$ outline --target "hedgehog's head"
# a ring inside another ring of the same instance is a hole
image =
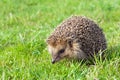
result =
[[[73,54],[73,44],[72,40],[69,39],[65,40],[61,39],[63,40],[59,39],[48,39],[47,42],[48,46],[48,50],[52,56],[52,63],[54,63],[66,57],[69,58],[77,56],[75,55],[77,54]]]

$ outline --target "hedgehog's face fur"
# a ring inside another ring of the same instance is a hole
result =
[[[72,51],[73,47],[72,43],[69,39],[69,41],[65,41],[55,42],[51,44],[48,42],[48,50],[52,56],[52,63],[54,63],[66,57],[69,58],[77,57],[76,56],[76,54],[73,54],[73,49]]]

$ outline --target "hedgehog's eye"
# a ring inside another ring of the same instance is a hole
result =
[[[61,49],[58,53],[59,54],[64,53],[65,49]]]

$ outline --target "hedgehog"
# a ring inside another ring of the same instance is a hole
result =
[[[46,42],[48,46],[48,50],[50,53],[52,57],[52,63],[54,64],[56,62],[60,61],[62,59],[66,58],[70,59],[73,58],[71,59],[83,60],[81,59],[85,60],[88,59],[92,57],[95,57],[93,56],[99,54],[99,51],[104,51],[107,47],[105,36],[102,30],[93,20],[89,19],[84,16],[72,16],[70,17],[62,22],[62,23],[55,28],[55,29],[47,39]]]

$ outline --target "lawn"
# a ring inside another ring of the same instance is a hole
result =
[[[0,0],[0,79],[3,80],[120,80],[120,0]],[[95,65],[89,65],[89,66],[85,63],[79,62],[72,60],[63,60],[55,64],[51,64],[51,57],[48,51],[47,50],[46,39],[58,24],[59,24],[65,19],[71,16],[72,15],[76,15],[85,16],[89,18],[94,20],[103,30],[107,40],[108,47],[105,53],[106,55],[105,61],[100,59],[100,60],[96,58],[95,63]]]

